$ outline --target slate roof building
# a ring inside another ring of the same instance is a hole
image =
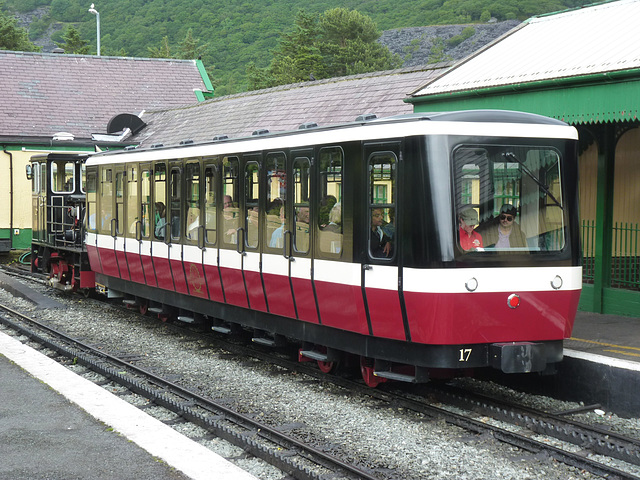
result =
[[[200,60],[168,60],[5,51],[0,51],[0,91],[2,95],[0,102],[0,206],[0,250],[11,248],[28,248],[31,238],[31,186],[25,175],[25,167],[34,152],[67,151],[94,151],[95,147],[106,148],[120,148],[127,144],[129,120],[147,109],[165,108],[194,102],[212,96],[212,86]],[[123,113],[135,115],[125,115],[114,121],[110,121],[116,116]],[[105,135],[108,125],[112,130]]]
[[[640,31],[636,26],[640,15],[640,0],[619,0],[532,18],[486,47],[416,90],[409,99],[416,112],[492,108],[532,112],[563,120],[577,127],[580,135],[580,188],[584,266],[583,275],[584,286],[580,305],[582,309],[598,312],[640,316],[640,166],[638,159],[640,149]]]
[[[361,114],[374,113],[378,118],[413,112],[413,106],[402,101],[408,94],[438,75],[451,64],[443,63],[410,68],[300,83],[226,96],[200,103],[173,108],[146,111],[140,116],[147,126],[132,138],[142,146],[157,144],[171,145],[187,139],[197,142],[210,140],[217,135],[236,137],[251,135],[255,130],[283,131],[296,129],[303,123],[314,122],[320,126],[354,121]]]

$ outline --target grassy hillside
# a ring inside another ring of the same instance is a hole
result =
[[[96,43],[96,18],[87,11],[92,1],[96,1],[95,8],[100,12],[102,54],[149,57],[149,47],[160,47],[163,36],[168,36],[173,55],[190,28],[199,44],[204,45],[202,59],[216,87],[217,96],[246,90],[246,66],[251,60],[259,67],[267,66],[271,59],[271,52],[277,44],[280,33],[291,28],[297,10],[319,13],[336,6],[355,9],[371,17],[380,30],[419,26],[472,23],[486,21],[490,16],[499,20],[514,19],[524,20],[534,15],[556,11],[591,3],[585,0],[409,0],[400,3],[395,0],[321,0],[314,2],[298,0],[264,0],[257,2],[241,0],[5,0],[5,8],[15,13],[38,12],[29,25],[29,33],[33,41],[55,27],[59,33],[66,24],[73,24],[91,44],[94,52]]]

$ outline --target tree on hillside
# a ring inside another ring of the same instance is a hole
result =
[[[17,25],[17,18],[6,15],[0,8],[0,50],[23,51],[38,51],[41,49],[29,40],[27,31],[23,28]]]
[[[177,57],[183,59],[196,59],[201,56],[204,51],[207,48],[208,44],[204,44],[200,45],[198,43],[199,39],[194,38],[193,33],[191,28],[189,28],[185,37],[183,41],[179,45]]]
[[[169,43],[168,36],[163,36],[160,47],[148,47],[149,56],[152,58],[169,58],[192,59],[198,59],[206,49],[208,44],[199,45],[198,42],[200,40],[193,37],[193,33],[191,28],[189,28],[183,41],[179,43],[176,54],[172,55],[172,49]]]
[[[171,58],[171,51],[169,43],[168,36],[163,36],[160,47],[148,47],[149,54],[150,58]]]
[[[343,8],[334,8],[318,16],[300,11],[297,15],[292,31],[281,35],[280,42],[270,66],[265,69],[259,69],[252,62],[247,69],[251,89],[264,88],[303,81],[396,68],[401,64],[400,58],[391,54],[387,48],[377,43],[380,33],[371,19],[361,13]]]
[[[72,54],[89,55],[89,41],[84,40],[80,37],[80,33],[73,25],[69,25],[62,36],[64,42],[56,43],[57,46],[64,49],[66,54]]]

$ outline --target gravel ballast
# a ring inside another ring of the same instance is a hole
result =
[[[29,303],[0,289],[0,301],[86,342],[99,345],[107,352],[125,352],[143,357],[136,363],[240,411],[257,417],[261,422],[287,429],[289,434],[315,443],[330,452],[344,456],[365,468],[386,469],[384,478],[411,479],[533,479],[560,480],[601,478],[545,457],[539,457],[501,443],[489,437],[474,435],[460,428],[399,408],[382,407],[373,400],[332,385],[249,358],[241,358],[212,347],[205,339],[196,339],[190,331],[182,333],[150,316],[143,317],[131,312],[75,296],[61,295],[47,288],[29,285],[53,296],[65,306],[64,310],[57,309],[39,310]],[[258,462],[252,462],[237,452],[237,463],[263,480],[287,478],[282,472]],[[628,428],[640,428],[637,420],[619,419]],[[609,416],[608,422],[616,422],[615,416]],[[572,405],[562,403],[558,410]],[[542,397],[539,402],[553,402]],[[205,441],[212,444],[221,442]]]

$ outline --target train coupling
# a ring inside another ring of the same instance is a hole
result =
[[[508,342],[504,343],[495,343],[490,345],[489,352],[490,365],[494,368],[501,370],[505,373],[522,373],[541,372],[545,370],[547,366],[547,356],[546,345],[542,343],[526,342]]]

